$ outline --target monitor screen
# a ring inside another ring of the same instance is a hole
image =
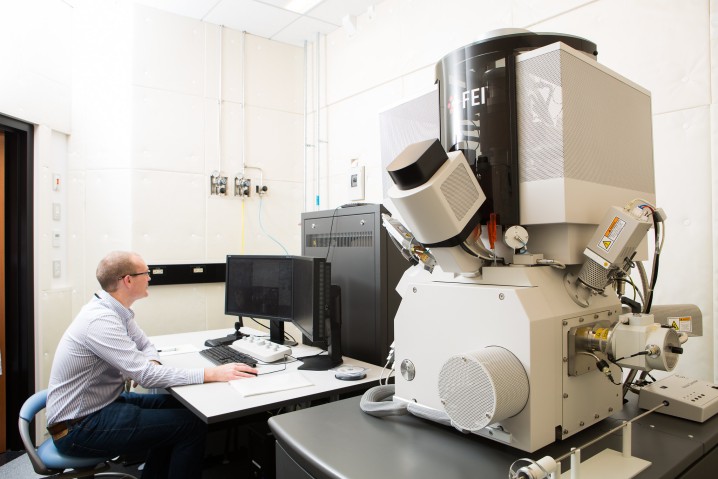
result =
[[[273,256],[228,256],[227,261],[226,291],[225,298],[225,314],[274,320],[291,321],[293,310],[293,261],[291,257]]]
[[[325,341],[328,335],[330,283],[330,265],[322,258],[295,256],[271,256],[229,255],[227,259],[225,302],[225,314],[271,320],[270,326],[276,326],[276,322],[291,321],[311,341]]]

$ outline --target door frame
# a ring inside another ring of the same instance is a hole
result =
[[[6,386],[6,425],[14,424],[23,403],[35,390],[34,257],[34,125],[0,114],[0,128],[5,134],[5,204],[4,212],[5,234],[5,334],[6,348],[3,364]],[[6,431],[7,449],[18,450],[23,448],[17,428],[8,427]]]

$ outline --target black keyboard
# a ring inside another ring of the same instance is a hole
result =
[[[200,351],[200,354],[215,364],[242,363],[246,364],[251,367],[255,367],[257,363],[256,359],[246,354],[240,352],[229,346],[223,345],[221,346],[216,346],[206,349]]]

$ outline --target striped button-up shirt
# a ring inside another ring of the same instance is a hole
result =
[[[89,303],[84,306],[64,334],[58,346],[52,366],[48,390],[47,409],[47,420],[49,425],[63,421],[83,417],[101,409],[116,400],[123,390],[125,380],[130,378],[145,388],[157,388],[202,383],[204,378],[204,369],[180,369],[157,365],[150,360],[159,360],[158,352],[134,320],[134,312],[121,304],[108,293],[101,291],[95,295]]]

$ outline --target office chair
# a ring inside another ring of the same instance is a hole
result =
[[[78,457],[64,455],[57,450],[51,438],[46,440],[36,448],[34,444],[30,430],[30,424],[39,411],[46,407],[47,395],[47,390],[43,390],[36,393],[26,400],[20,411],[18,424],[20,435],[35,472],[42,475],[52,475],[56,478],[112,477],[130,479],[138,479],[134,476],[118,472],[102,472],[109,469],[109,457]]]

